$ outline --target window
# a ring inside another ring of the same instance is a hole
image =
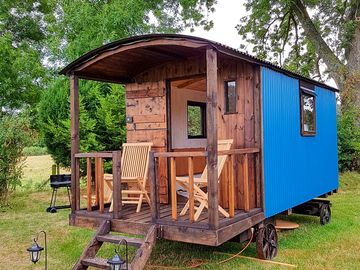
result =
[[[300,96],[301,118],[301,135],[304,136],[314,136],[316,133],[316,95],[314,90],[314,86],[310,84],[304,82],[300,82]]]
[[[230,80],[232,81],[226,81],[225,84],[225,113],[229,114],[232,113],[237,113],[237,100],[236,85],[236,81],[234,80]]]
[[[187,130],[188,138],[206,138],[206,103],[190,101],[188,101],[187,104]]]

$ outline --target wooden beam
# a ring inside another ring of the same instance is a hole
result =
[[[257,153],[261,150],[258,148],[243,148],[241,149],[232,149],[228,150],[218,151],[218,156],[223,155],[229,155],[236,154],[234,155],[247,154]]]
[[[121,210],[122,206],[122,202],[121,181],[121,151],[115,151],[113,152],[112,153],[112,163],[113,183],[113,218],[115,219],[119,219],[120,217]]]
[[[95,257],[98,251],[101,247],[103,243],[97,240],[97,236],[108,234],[110,230],[111,224],[109,220],[103,220],[97,230],[95,234],[91,240],[85,248],[82,254],[79,259],[75,265],[72,269],[75,270],[83,270],[87,269],[87,266],[82,265],[82,260],[83,260],[90,257],[91,258]]]
[[[91,158],[87,158],[87,211],[92,211],[92,169]]]
[[[218,202],[218,175],[217,158],[218,160],[217,151],[217,83],[217,54],[215,50],[209,47],[206,51],[207,83],[207,102],[206,113],[207,135],[207,162],[208,196],[209,226],[212,229],[216,229],[219,225]]]
[[[156,225],[152,225],[149,230],[144,239],[144,241],[140,248],[135,252],[135,255],[130,265],[129,269],[136,270],[140,270],[144,269],[145,265],[151,254],[152,250],[155,245],[157,237],[157,227]]]
[[[202,77],[198,78],[190,79],[188,81],[181,83],[176,87],[178,88],[184,88],[189,86],[200,81],[205,80],[206,80],[206,77]]]
[[[70,100],[71,134],[71,196],[71,209],[72,213],[80,209],[80,196],[79,175],[79,161],[74,155],[79,152],[79,99],[78,78],[72,74],[70,77]]]
[[[194,157],[207,156],[207,152],[158,152],[153,155],[156,157],[164,157],[168,158],[171,157]]]
[[[105,158],[111,158],[113,157],[111,152],[94,152],[92,153],[79,153],[75,154],[75,157],[80,158],[100,158],[98,157]]]

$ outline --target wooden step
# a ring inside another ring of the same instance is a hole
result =
[[[140,247],[143,243],[143,239],[138,238],[128,237],[120,235],[108,234],[104,234],[106,235],[99,235],[95,238],[100,242],[106,242],[115,244],[119,244],[122,239],[126,240],[128,245],[131,246]]]
[[[100,269],[106,269],[110,270],[110,265],[107,263],[107,259],[105,259],[96,257],[94,258],[86,258],[81,261],[82,265],[94,267]]]

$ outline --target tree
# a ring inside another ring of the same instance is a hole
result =
[[[360,152],[359,148],[360,120],[360,0],[247,0],[245,6],[249,15],[242,17],[237,27],[239,34],[243,36],[245,42],[250,42],[253,46],[253,52],[259,57],[267,60],[308,77],[322,81],[332,78],[340,90],[341,109],[338,113],[338,126],[339,166],[341,170],[360,170]]]
[[[55,70],[74,60],[90,50],[109,42],[133,35],[155,32],[177,32],[187,27],[193,27],[201,25],[208,28],[212,26],[212,22],[206,19],[206,13],[213,11],[214,0],[203,0],[199,1],[187,0],[173,0],[169,1],[151,0],[88,1],[78,0],[71,1],[60,0],[56,2],[55,16],[46,23],[49,34],[46,48],[48,65]],[[125,118],[125,100],[124,89],[121,85],[99,83],[88,81],[80,81],[80,148],[81,152],[111,150],[118,149],[125,140],[126,129]],[[66,78],[54,77],[48,88],[43,94],[38,109],[38,118],[39,128],[45,143],[55,161],[64,166],[70,166],[70,124],[68,95],[69,91],[69,83]]]
[[[27,106],[29,107],[35,104],[39,100],[40,92],[47,80],[46,71],[42,63],[43,52],[42,50],[47,34],[44,28],[44,19],[52,9],[50,1],[38,0],[21,1],[19,0],[2,0],[0,7],[0,100],[0,111],[7,110],[21,109]]]
[[[331,77],[342,91],[342,103],[344,108],[349,104],[360,104],[359,84],[360,80],[360,25],[358,21],[360,17],[360,0],[354,0],[262,0],[247,0],[245,6],[250,15],[242,17],[237,27],[244,40],[254,45],[253,52],[263,59],[267,59],[291,70],[299,72],[303,75],[324,81]],[[321,64],[327,68],[321,73]]]
[[[0,117],[0,204],[5,202],[9,191],[14,189],[21,184],[22,168],[23,164],[22,153],[24,147],[26,146],[30,139],[29,128],[29,124],[27,120],[16,115],[7,114],[7,115]]]

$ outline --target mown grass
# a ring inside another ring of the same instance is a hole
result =
[[[297,265],[299,269],[360,269],[360,174],[352,173],[341,174],[341,187],[338,194],[332,195],[332,223],[326,226],[319,226],[319,218],[296,215],[282,218],[300,223],[300,228],[294,231],[284,232],[279,233],[279,252],[275,261]],[[49,252],[49,269],[70,269],[95,231],[87,229],[68,226],[68,209],[60,211],[56,214],[45,213],[50,197],[50,191],[46,191],[28,192],[23,191],[12,194],[9,206],[0,208],[0,252],[1,264],[0,269],[43,269],[43,256],[40,263],[35,266],[31,263],[25,250],[31,243],[31,239],[34,233],[42,229],[48,232]],[[217,248],[165,241],[158,241],[148,265],[187,266],[200,261],[205,261],[209,263],[198,269],[286,269],[287,267],[274,265],[237,258],[225,264],[219,265],[215,263],[228,257],[213,252],[218,251],[230,253],[237,253],[243,246],[242,244],[228,243]],[[111,257],[114,245],[107,245],[101,251],[101,257]],[[256,257],[254,243],[242,255]],[[65,192],[60,192],[60,203],[66,203]],[[156,269],[148,266],[147,269]]]
[[[21,191],[36,191],[45,189],[50,187],[47,182],[52,171],[52,166],[54,163],[50,155],[40,155],[38,156],[27,156],[24,163],[22,185],[18,189]],[[69,170],[61,169],[60,173],[69,173]]]

